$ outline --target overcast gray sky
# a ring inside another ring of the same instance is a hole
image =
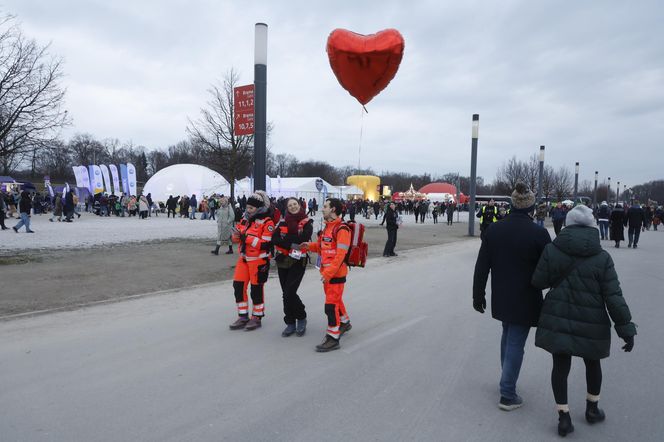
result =
[[[319,158],[337,166],[357,164],[361,123],[363,128],[361,163],[379,172],[385,170],[439,174],[456,171],[470,175],[471,114],[480,113],[478,174],[492,182],[497,168],[514,155],[523,160],[546,144],[546,163],[556,167],[581,162],[580,180],[593,180],[594,171],[631,185],[663,177],[664,105],[664,2],[660,1],[400,1],[267,1],[175,0],[4,0],[1,9],[17,16],[26,34],[43,43],[52,42],[52,53],[65,58],[67,106],[75,126],[63,135],[86,131],[101,139],[111,137],[152,148],[163,148],[184,139],[188,116],[195,119],[207,99],[206,89],[233,67],[241,74],[241,84],[253,83],[254,23],[268,23],[268,120],[275,124],[271,142],[273,153],[290,153],[302,160]],[[405,55],[393,82],[366,106],[369,112],[362,117],[360,104],[339,85],[330,68],[325,49],[327,36],[337,27],[368,35],[386,28],[397,28],[405,38]]]

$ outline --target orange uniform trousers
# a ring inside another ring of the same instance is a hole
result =
[[[238,315],[244,317],[248,317],[248,287],[251,286],[252,310],[252,315],[256,317],[264,317],[264,284],[267,280],[269,269],[269,260],[265,258],[247,261],[244,257],[240,257],[237,261],[233,279],[234,294],[235,296]]]
[[[345,282],[325,282],[323,285],[325,296],[325,311],[328,321],[327,334],[336,339],[340,339],[340,322],[347,323],[349,320],[346,309],[342,299],[345,285]],[[337,278],[342,279],[345,281],[345,278]]]

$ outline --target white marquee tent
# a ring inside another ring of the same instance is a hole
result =
[[[202,195],[209,196],[213,194],[230,194],[230,185],[226,179],[218,173],[206,167],[192,164],[176,164],[160,170],[151,177],[146,183],[143,189],[143,194],[151,193],[153,201],[166,201],[170,195],[177,196],[191,195],[194,194],[200,199]]]

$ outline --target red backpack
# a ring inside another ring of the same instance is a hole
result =
[[[350,230],[351,238],[351,244],[344,261],[350,267],[365,267],[368,253],[368,245],[364,240],[364,236],[365,228],[364,224],[353,222],[347,222],[343,221],[334,229],[333,234],[335,238],[339,229],[342,227],[346,227]]]

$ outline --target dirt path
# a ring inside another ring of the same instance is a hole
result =
[[[58,309],[71,309],[90,303],[111,300],[118,300],[129,296],[226,280],[232,278],[236,255],[211,255],[213,240],[187,239],[170,240],[123,244],[93,248],[46,251],[33,251],[0,257],[0,319],[8,319],[16,315]],[[405,225],[399,230],[396,251],[422,247],[468,239],[466,223],[451,225],[441,224]],[[386,240],[386,229],[368,225],[366,236],[370,249],[370,257],[380,257]]]

